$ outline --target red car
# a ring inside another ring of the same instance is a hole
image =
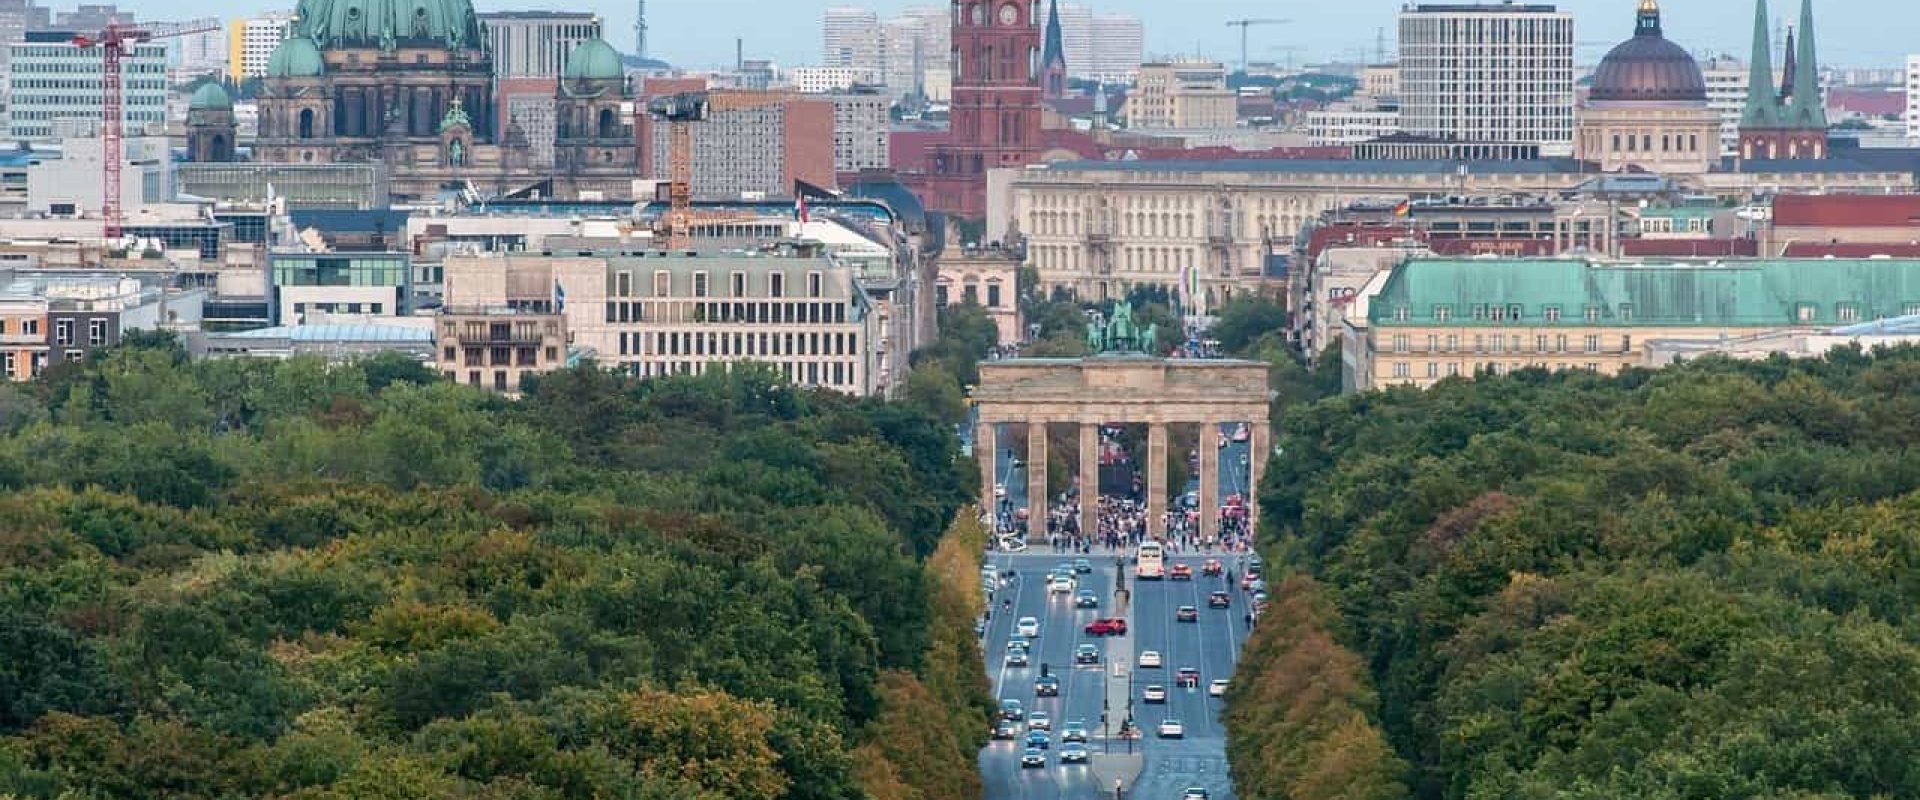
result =
[[[1089,636],[1124,636],[1128,630],[1125,620],[1117,618],[1106,618],[1096,620],[1087,624],[1084,628],[1085,634]]]
[[[1189,667],[1181,667],[1176,674],[1176,686],[1182,688],[1192,688],[1198,686],[1200,679],[1200,674],[1197,669]]]
[[[1195,577],[1191,566],[1183,563],[1176,563],[1169,569],[1169,578],[1172,580],[1191,580]]]
[[[1204,563],[1202,569],[1203,574],[1209,576],[1218,576],[1222,574],[1223,570],[1223,564],[1218,558],[1209,558]]]

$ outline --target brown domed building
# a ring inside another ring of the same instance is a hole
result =
[[[471,188],[483,195],[611,199],[630,199],[638,161],[631,124],[620,110],[634,98],[618,56],[606,42],[592,38],[574,49],[556,92],[556,134],[564,160],[557,168],[531,163],[527,132],[511,127],[499,131],[492,54],[470,0],[301,0],[288,38],[272,53],[258,96],[258,134],[252,151],[255,161],[278,163],[382,163],[391,195],[397,199],[431,199],[444,192]],[[213,145],[218,135],[210,132],[192,154],[196,160],[227,160],[233,152]],[[203,116],[211,123],[217,116],[210,107]],[[190,140],[198,128],[190,118]]]
[[[1704,78],[1694,59],[1684,49],[1663,37],[1658,0],[1640,0],[1634,36],[1609,52],[1595,72],[1589,95],[1576,113],[1576,156],[1611,172],[1633,169],[1666,174],[1705,174],[1719,156],[1719,115],[1709,107]]]

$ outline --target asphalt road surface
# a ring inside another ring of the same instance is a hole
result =
[[[1090,749],[1095,753],[1127,751],[1127,743],[1112,736],[1130,712],[1144,735],[1132,745],[1144,752],[1144,766],[1127,799],[1177,798],[1187,786],[1206,786],[1215,800],[1233,800],[1224,754],[1225,732],[1219,717],[1224,701],[1206,694],[1207,681],[1229,677],[1247,628],[1243,621],[1245,595],[1226,586],[1223,578],[1197,575],[1205,555],[1182,555],[1168,561],[1193,565],[1196,580],[1135,583],[1128,568],[1132,623],[1127,639],[1113,644],[1126,659],[1123,678],[1114,678],[1106,641],[1086,636],[1082,628],[1093,619],[1119,615],[1114,602],[1115,555],[1092,554],[1093,573],[1078,576],[1079,588],[1091,589],[1102,603],[1099,609],[1075,609],[1071,594],[1049,594],[1044,583],[1047,570],[1076,556],[1047,553],[1045,545],[1021,554],[992,554],[988,563],[1017,575],[995,593],[992,614],[984,639],[988,673],[998,698],[1020,700],[1027,712],[1044,711],[1053,719],[1054,730],[1045,768],[1021,768],[1022,742],[992,741],[978,758],[989,800],[1112,797],[1112,775],[1097,775],[1093,766],[1059,764],[1060,732],[1069,721],[1083,721],[1091,733]],[[1003,660],[1018,617],[1039,618],[1042,631],[1034,643],[1031,667],[1007,667]],[[1059,697],[1036,698],[1033,687],[1043,664],[1062,681]],[[1098,667],[1074,666],[1072,653],[1083,642],[1102,647],[1102,662]],[[1174,688],[1174,673],[1182,666],[1200,669],[1202,681],[1196,689]],[[1166,718],[1177,718],[1186,728],[1184,739],[1160,739],[1155,730]],[[1234,605],[1225,611],[1206,608],[1207,594],[1217,588],[1232,591]],[[1141,691],[1154,682],[1167,688],[1167,704],[1142,703]],[[1137,669],[1137,652],[1154,649],[1163,655],[1163,668]],[[1201,614],[1198,623],[1176,623],[1174,610],[1181,605],[1195,605]],[[1109,694],[1108,681],[1126,681],[1125,691]],[[1224,563],[1237,569],[1236,558],[1223,556]],[[999,604],[1010,598],[1010,612]]]

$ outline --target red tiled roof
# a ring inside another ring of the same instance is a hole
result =
[[[1920,258],[1920,243],[1894,244],[1848,243],[1794,243],[1787,246],[1783,255],[1789,258],[1870,258],[1876,256],[1892,258]]]
[[[1775,198],[1773,205],[1773,224],[1777,227],[1913,227],[1920,232],[1920,195],[1783,195]]]
[[[1759,254],[1757,242],[1749,239],[1640,239],[1620,239],[1620,254],[1627,257],[1660,258],[1694,258],[1755,257]]]
[[[1904,115],[1906,108],[1906,95],[1904,91],[1892,89],[1831,88],[1828,92],[1826,108],[1865,116],[1882,117]]]

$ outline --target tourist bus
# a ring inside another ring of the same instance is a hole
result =
[[[1159,580],[1163,578],[1165,566],[1163,546],[1159,543],[1154,541],[1147,541],[1140,546],[1136,559],[1136,578],[1140,580]]]

